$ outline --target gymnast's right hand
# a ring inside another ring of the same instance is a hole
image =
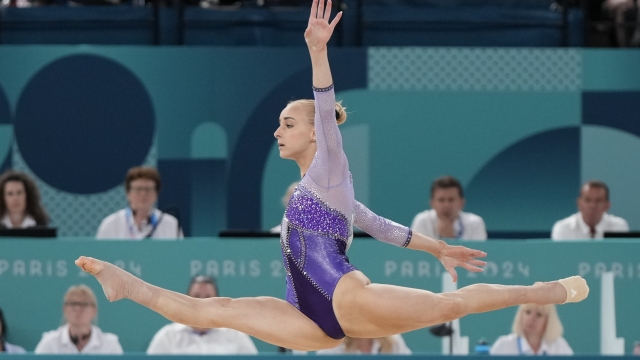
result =
[[[342,11],[338,13],[331,23],[329,23],[332,5],[332,0],[327,0],[326,9],[325,8],[325,0],[313,0],[308,26],[304,34],[305,40],[310,50],[323,50],[331,37],[335,27],[339,21],[342,15]]]

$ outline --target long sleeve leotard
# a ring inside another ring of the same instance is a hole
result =
[[[282,221],[281,244],[284,264],[287,274],[287,300],[317,324],[328,336],[339,339],[345,336],[335,316],[332,305],[333,292],[340,278],[345,274],[356,269],[349,261],[346,253],[352,241],[354,224],[377,239],[394,245],[406,247],[411,239],[411,230],[405,227],[377,215],[355,200],[353,185],[347,159],[342,147],[342,139],[335,117],[335,97],[333,86],[322,89],[314,88],[315,106],[315,127],[317,150],[311,165],[291,197]]]

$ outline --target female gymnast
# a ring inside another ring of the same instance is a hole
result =
[[[278,346],[300,350],[316,350],[337,347],[345,336],[360,338],[376,338],[402,333],[453,320],[469,314],[484,312],[527,303],[552,304],[581,301],[588,295],[588,289],[585,280],[577,276],[557,281],[524,286],[476,284],[448,293],[437,294],[423,290],[372,283],[365,275],[350,264],[345,254],[352,240],[352,225],[357,226],[379,240],[399,246],[427,252],[437,257],[456,282],[456,266],[478,273],[486,263],[476,258],[487,256],[484,252],[456,246],[415,233],[405,227],[376,215],[354,199],[352,181],[338,126],[347,117],[344,109],[336,103],[327,53],[327,44],[341,16],[341,12],[330,22],[331,0],[313,0],[308,25],[304,35],[312,60],[314,100],[294,101],[287,105],[280,115],[278,127],[274,135],[278,142],[281,157],[295,160],[300,167],[302,179],[289,202],[282,221],[281,245],[287,277],[286,301],[272,297],[196,299],[154,286],[109,263],[83,256],[76,261],[77,265],[97,278],[110,302],[128,298],[157,312],[172,321],[200,328],[232,328]]]

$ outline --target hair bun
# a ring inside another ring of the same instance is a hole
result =
[[[336,121],[338,125],[342,124],[346,121],[347,117],[346,107],[343,107],[341,103],[343,103],[340,101],[336,103],[335,110]]]

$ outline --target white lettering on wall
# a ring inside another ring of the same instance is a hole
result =
[[[389,278],[399,277],[404,278],[440,278],[445,271],[440,262],[417,261],[413,262],[408,260],[400,261],[387,260],[383,262],[384,277]],[[520,262],[507,261],[500,263],[492,262],[488,262],[483,272],[477,273],[465,271],[468,278],[476,278],[480,277],[508,279],[518,277],[528,278],[530,275],[530,267],[527,263]]]
[[[253,259],[251,260],[224,260],[220,262],[216,260],[209,260],[205,261],[197,260],[191,260],[189,263],[189,271],[191,276],[203,274],[216,277],[251,277],[253,278],[260,277],[262,273],[261,264],[258,260]],[[282,276],[282,262],[274,260],[271,264],[272,273],[272,277],[278,277]],[[274,267],[275,263],[278,267]]]

